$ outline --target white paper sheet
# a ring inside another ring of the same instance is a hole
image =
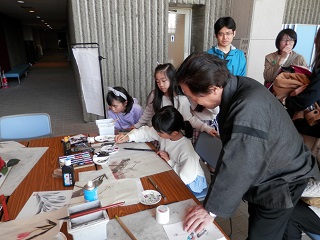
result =
[[[139,203],[140,199],[140,195],[143,189],[140,179],[128,178],[130,179],[104,179],[102,183],[98,188],[98,197],[101,202],[102,206],[106,206],[112,204],[120,202],[125,201],[125,205],[130,205]],[[83,182],[76,182],[73,192],[78,194],[74,194],[71,199],[69,206],[79,204],[84,202],[83,190],[82,188],[87,184],[87,180]]]
[[[169,240],[191,240],[195,239],[208,240],[224,240],[226,239],[219,229],[213,224],[208,225],[203,231],[198,234],[193,233],[189,234],[189,233],[183,230],[183,222],[178,222],[173,224],[165,225],[163,227],[166,232],[167,236]],[[193,236],[194,238],[191,237]]]
[[[106,174],[108,180],[109,179],[115,179],[110,169],[108,168],[103,168],[105,169],[96,170],[98,171],[93,171],[79,172],[78,177],[79,175],[79,181],[84,182],[91,180],[95,178],[104,174]]]
[[[126,147],[135,148],[150,149],[146,143],[124,143],[122,144],[118,144],[119,150],[118,152],[110,155],[109,165],[102,165],[103,169],[109,167],[117,179],[132,178],[139,178],[171,170],[173,169],[154,152],[148,151],[144,151],[126,150],[122,148]]]
[[[188,209],[192,206],[196,205],[195,201],[191,199],[173,203],[165,205],[169,207],[170,214],[169,223],[166,225],[162,225],[156,222],[156,208],[150,209],[125,216],[120,218],[122,221],[137,239],[149,240],[164,239],[168,239],[168,236],[166,232],[164,227],[168,226],[174,233],[179,233],[182,228],[182,223],[185,217],[187,209]],[[107,225],[108,240],[130,239],[127,234],[115,219],[111,219]],[[213,223],[208,226],[208,232],[215,237],[210,237],[210,240],[225,239],[223,234]],[[183,240],[187,240],[188,235],[185,235]],[[178,225],[176,229],[173,229],[176,223]],[[209,238],[204,238],[200,237],[200,240]],[[178,239],[177,237],[172,239]],[[214,234],[211,233],[212,230]]]
[[[19,143],[20,142],[12,141],[6,141],[4,142],[0,142],[0,148],[12,148],[25,147],[24,145]]]
[[[81,85],[87,112],[99,115],[104,116],[103,100],[102,91],[101,79],[99,59],[98,48],[73,48],[72,50],[77,63],[81,81]]]
[[[20,147],[16,148],[0,148],[0,156],[6,161],[15,158],[19,159],[21,161],[17,165],[13,166],[11,170],[0,188],[0,194],[4,194],[6,196],[10,196],[14,190],[15,190],[38,161],[46,151],[49,147],[28,148],[26,147]]]
[[[9,221],[0,223],[0,227],[1,239],[26,239],[30,238],[35,239],[53,239],[59,232],[63,221],[57,219],[67,216],[67,206],[55,211],[36,215],[32,217]],[[25,235],[25,238],[21,237]],[[39,235],[36,237],[34,236]]]
[[[16,219],[20,219],[33,216],[35,215],[57,210],[65,206],[69,203],[72,194],[72,190],[63,190],[61,191],[49,191],[33,192],[33,193],[28,200],[16,218]]]

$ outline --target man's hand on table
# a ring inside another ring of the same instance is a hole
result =
[[[208,212],[204,208],[202,205],[197,205],[192,207],[187,210],[187,214],[184,223],[184,230],[190,233],[193,232],[198,233],[202,231],[204,227],[212,223],[214,219],[214,217],[210,216]]]

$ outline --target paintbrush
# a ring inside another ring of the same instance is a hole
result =
[[[157,190],[162,196],[164,200],[166,200],[166,196],[164,194],[158,186],[151,177],[148,177],[148,179]]]
[[[150,151],[154,152],[155,151],[151,149],[137,148],[133,148],[125,147],[122,149],[129,150],[144,151]]]
[[[123,205],[126,202],[122,201],[124,202],[120,202],[106,206],[102,207],[98,207],[85,210],[73,213],[68,216],[58,219],[59,220],[65,220],[72,219],[78,217],[79,217],[92,213],[104,210],[115,207]]]
[[[119,143],[117,142],[121,141],[126,137],[134,130],[136,129],[132,129],[131,131],[126,134],[122,137],[120,138],[122,139],[117,139],[119,140],[115,143]]]

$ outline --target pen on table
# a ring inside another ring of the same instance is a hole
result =
[[[120,225],[122,227],[132,240],[137,240],[131,232],[127,227],[117,215],[115,215],[115,217],[117,221]]]
[[[58,219],[60,220],[64,220],[71,219],[82,216],[88,214],[111,208],[123,205],[126,202],[122,201],[124,202],[120,202],[106,206],[102,207],[94,208],[85,210],[70,214],[70,216],[65,217]]]
[[[122,149],[129,150],[143,151],[150,151],[154,152],[154,150],[150,149],[146,149],[142,148],[144,149],[138,148],[133,148],[125,147]]]
[[[151,177],[148,177],[148,179],[157,190],[162,196],[164,199],[165,200],[166,200],[166,196],[164,194],[158,186]]]

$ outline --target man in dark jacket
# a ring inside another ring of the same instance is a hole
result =
[[[307,183],[310,178],[320,179],[319,170],[316,161],[304,144],[302,139],[293,124],[289,116],[281,104],[263,85],[252,79],[245,77],[237,77],[230,75],[223,60],[207,53],[194,53],[187,58],[178,69],[177,76],[178,83],[186,95],[198,104],[210,109],[220,106],[220,111],[218,118],[221,139],[223,144],[216,170],[215,176],[211,183],[203,206],[194,206],[187,214],[185,224],[185,230],[198,232],[217,215],[226,218],[231,217],[242,199],[248,201],[249,221],[248,239],[273,240],[282,239],[289,218]]]

